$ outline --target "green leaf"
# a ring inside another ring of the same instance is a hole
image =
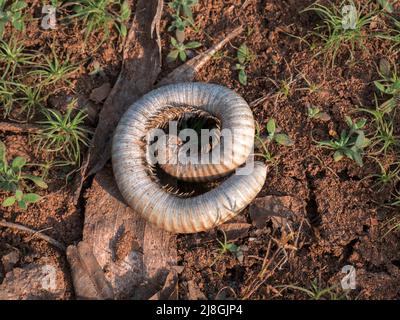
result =
[[[14,2],[11,7],[12,11],[17,11],[21,10],[27,6],[28,5],[24,2],[26,1],[16,1],[18,2]]]
[[[14,196],[12,196],[7,198],[2,202],[2,206],[4,207],[8,207],[11,206],[15,203],[16,199]]]
[[[124,1],[121,7],[121,13],[120,17],[122,21],[128,21],[131,14],[131,10],[128,1]]]
[[[13,159],[11,167],[16,170],[20,170],[26,163],[26,159],[22,157],[18,156],[17,157]]]
[[[247,44],[242,44],[239,48],[237,52],[237,58],[239,62],[239,63],[243,64],[247,62],[249,58],[250,54],[250,51],[246,45]]]
[[[225,246],[228,251],[232,253],[236,253],[238,249],[238,248],[235,244],[231,243],[227,243],[229,244],[225,244],[227,245]]]
[[[201,43],[196,41],[191,41],[193,42],[190,42],[186,44],[185,45],[186,48],[191,49],[197,48],[203,45]]]
[[[278,134],[276,134],[274,138],[277,143],[284,146],[292,146],[294,144],[292,140],[290,139],[288,135],[280,133]]]
[[[353,128],[354,124],[352,119],[348,116],[345,116],[345,121],[350,128]]]
[[[37,202],[41,197],[37,194],[33,193],[29,193],[24,195],[22,200],[26,202],[27,203],[33,203]]]
[[[24,23],[20,20],[15,20],[17,21],[13,21],[12,24],[14,28],[20,31],[23,31],[24,29]]]
[[[41,188],[44,189],[46,189],[48,186],[41,177],[39,177],[31,175],[24,175],[23,178],[32,181],[36,185]]]
[[[362,129],[365,125],[367,121],[367,120],[363,118],[363,119],[358,120],[355,125],[355,128],[358,129]]]
[[[383,93],[386,93],[386,90],[384,86],[378,81],[374,81],[374,84],[379,91]]]
[[[246,72],[242,69],[240,69],[238,75],[239,82],[243,85],[247,85],[247,76]]]
[[[344,156],[342,152],[339,150],[335,152],[333,156],[335,162],[336,162],[340,161],[343,157]]]
[[[127,35],[127,28],[125,24],[121,24],[120,27],[120,32],[122,37],[125,38]]]
[[[170,52],[167,56],[167,60],[170,61],[175,61],[177,58],[179,54],[179,50],[175,49],[177,50],[174,50],[170,51]]]
[[[20,201],[20,199],[21,201],[23,197],[23,193],[22,191],[18,189],[17,191],[16,189],[15,196],[16,200]]]
[[[5,22],[4,21],[0,21],[0,38],[1,38],[4,32]]]
[[[352,150],[351,157],[349,158],[353,159],[361,168],[363,166],[363,162],[362,157],[359,151],[360,150],[356,150],[358,149],[356,148]]]
[[[389,13],[393,13],[394,10],[392,4],[387,0],[378,0],[378,2],[382,8],[384,10],[388,12]]]
[[[362,149],[364,147],[365,143],[365,136],[364,132],[360,131],[355,142],[355,146],[358,148]]]
[[[186,61],[187,56],[185,51],[184,50],[180,50],[182,51],[179,51],[179,56],[180,60],[184,62],[185,61]]]
[[[175,48],[178,44],[177,40],[173,37],[171,37],[171,43]]]
[[[3,165],[3,166],[6,170],[7,168],[6,153],[6,151],[7,153],[5,144],[1,141],[0,142],[0,161]]]
[[[272,117],[267,123],[266,128],[269,134],[272,135],[274,134],[276,130],[276,126],[275,121]]]
[[[22,210],[26,210],[27,209],[27,205],[26,205],[25,201],[21,200],[22,201],[17,201],[18,205]]]

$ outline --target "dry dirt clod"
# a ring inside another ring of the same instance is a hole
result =
[[[15,268],[11,271],[7,273],[3,282],[0,286],[0,300],[25,300],[64,299],[66,298],[67,284],[63,273],[59,267],[48,261],[47,261],[46,257],[37,263],[33,263],[21,268]]]
[[[188,296],[189,300],[207,300],[206,296],[203,293],[197,285],[193,280],[191,280],[187,282],[188,288]]]
[[[99,87],[92,90],[89,99],[97,103],[100,103],[106,99],[109,94],[111,90],[111,86],[109,82],[105,83]]]
[[[250,217],[254,226],[258,228],[262,228],[265,227],[266,222],[271,220],[275,227],[284,227],[290,221],[294,221],[298,217],[304,215],[305,205],[303,202],[296,198],[289,196],[272,196],[272,195],[256,199],[250,206],[249,213],[250,211]]]
[[[1,258],[1,261],[3,265],[4,271],[6,274],[13,269],[13,268],[18,262],[20,258],[20,252],[17,250],[12,250],[11,252],[5,255]]]

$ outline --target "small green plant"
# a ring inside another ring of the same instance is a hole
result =
[[[41,86],[37,87],[20,84],[19,87],[19,92],[21,96],[15,100],[20,104],[21,108],[20,113],[26,114],[26,120],[31,119],[35,113],[36,109],[42,107],[45,101],[45,97],[41,94]]]
[[[179,59],[184,62],[187,58],[187,50],[193,49],[197,48],[201,46],[201,43],[194,41],[186,43],[181,43],[177,41],[174,37],[171,37],[171,44],[174,49],[171,50],[167,57],[168,61],[175,61],[178,57],[179,55]]]
[[[90,130],[83,127],[84,121],[87,116],[83,110],[78,111],[74,117],[73,114],[73,109],[71,104],[64,115],[55,110],[48,109],[44,109],[43,113],[47,120],[39,122],[43,127],[39,135],[34,139],[38,144],[38,149],[43,149],[49,153],[61,156],[72,165],[79,165],[81,161],[81,146],[89,146],[89,135],[91,134]]]
[[[271,78],[268,79],[274,84],[274,85],[277,89],[277,91],[275,94],[276,98],[275,101],[276,104],[279,99],[283,98],[287,99],[293,92],[293,86],[297,80],[296,78],[295,80],[291,74],[290,77],[286,79],[280,80],[275,80]]]
[[[121,37],[125,37],[127,34],[127,23],[131,14],[131,10],[128,1],[114,0],[82,0],[75,4],[73,10],[76,12],[69,18],[77,18],[82,19],[84,25],[86,26],[85,31],[85,42],[92,33],[98,30],[103,30],[103,41],[108,39],[112,27],[114,26],[118,31]],[[119,7],[119,13],[116,13],[113,9],[113,7]]]
[[[374,185],[378,185],[381,186],[380,190],[385,186],[389,184],[393,185],[397,183],[400,179],[400,164],[398,163],[394,163],[386,167],[381,163],[378,159],[374,158],[375,160],[378,164],[380,168],[380,173],[370,175],[368,178],[371,177],[376,179],[376,184]]]
[[[48,85],[53,84],[57,82],[67,81],[66,79],[78,70],[79,66],[75,65],[70,62],[68,57],[61,61],[55,52],[54,48],[52,48],[52,57],[44,55],[45,62],[36,64],[37,68],[29,72],[29,75],[38,76],[40,81],[42,81],[44,85]]]
[[[255,153],[255,155],[263,157],[265,161],[269,162],[270,163],[275,163],[275,159],[274,157],[269,150],[268,146],[269,146],[268,142],[268,138],[261,135],[261,132],[260,127],[258,123],[256,123],[255,144],[255,148],[261,151],[261,153]]]
[[[276,287],[282,287],[286,289],[292,289],[303,292],[307,295],[310,300],[343,300],[347,299],[347,292],[340,294],[337,286],[333,286],[324,288],[319,285],[318,284],[317,280],[313,280],[311,284],[310,288],[306,288],[293,285],[278,286]]]
[[[363,162],[362,158],[363,150],[370,144],[370,140],[366,138],[363,129],[366,123],[366,119],[362,119],[354,123],[350,117],[346,116],[346,122],[350,129],[349,131],[345,130],[342,131],[339,138],[336,140],[323,141],[317,142],[318,146],[330,149],[335,150],[333,157],[335,161],[339,161],[345,156],[350,159],[355,161],[359,166],[363,166]]]
[[[22,11],[28,4],[24,1],[13,1],[8,5],[9,1],[5,0],[0,0],[0,38],[2,38],[4,31],[5,26],[9,21],[12,26],[16,29],[20,31],[24,31],[24,17]]]
[[[377,153],[382,153],[387,154],[388,150],[398,145],[398,137],[394,133],[394,128],[393,119],[387,120],[382,120],[376,123],[376,130],[374,136],[371,138],[373,147],[377,146],[381,146]]]
[[[232,254],[237,258],[239,258],[243,254],[241,249],[238,246],[231,242],[228,242],[226,234],[223,230],[221,230],[223,234],[224,240],[222,241],[218,239],[216,239],[220,247],[218,251],[218,254],[211,266],[215,264],[221,257],[228,253]]]
[[[316,27],[314,34],[321,38],[323,40],[324,44],[323,52],[330,57],[333,66],[340,48],[346,48],[350,54],[350,60],[354,61],[354,54],[356,47],[367,50],[364,44],[365,40],[369,37],[366,34],[366,28],[370,23],[375,13],[373,12],[362,15],[363,8],[357,7],[353,1],[345,1],[338,7],[333,4],[326,6],[316,2],[302,12],[313,12],[319,15],[322,20],[322,25]],[[344,13],[342,16],[342,9]]]
[[[382,78],[381,80],[374,81],[374,84],[381,94],[385,94],[393,96],[400,94],[400,79],[397,74],[396,64],[392,66],[387,60],[382,59],[380,62],[380,66],[378,70],[379,73]]]
[[[307,114],[310,119],[318,119],[324,121],[328,121],[330,120],[330,116],[326,113],[325,112],[321,112],[319,108],[317,107],[308,106],[307,110]]]
[[[3,115],[3,119],[9,116],[12,110],[15,100],[16,90],[12,88],[12,84],[6,81],[2,80],[0,80],[0,106],[2,110]]]
[[[4,67],[2,77],[2,79],[6,79],[8,77],[8,73],[11,72],[11,78],[13,78],[15,73],[16,69],[22,65],[31,64],[34,57],[33,55],[24,52],[25,49],[23,45],[18,45],[15,40],[11,40],[7,42],[0,40],[0,64]]]
[[[266,129],[268,133],[268,140],[272,142],[273,141],[274,141],[279,144],[285,146],[293,146],[293,142],[288,135],[283,133],[279,133],[280,130],[277,127],[274,119],[272,118],[267,122]]]
[[[174,10],[177,16],[183,16],[187,17],[193,24],[193,18],[192,7],[198,3],[198,0],[173,0],[169,2],[169,6]]]
[[[237,51],[237,61],[238,61],[235,66],[234,69],[238,71],[238,76],[239,82],[243,85],[247,85],[247,80],[246,67],[254,58],[254,56],[250,49],[248,48],[246,44],[242,44]]]
[[[22,157],[15,157],[12,161],[10,166],[6,158],[6,145],[0,140],[0,189],[4,190],[4,191],[13,193],[13,195],[8,197],[1,203],[3,207],[13,206],[16,202],[21,209],[26,209],[28,204],[37,202],[40,198],[38,194],[29,192],[25,194],[24,190],[29,188],[26,182],[29,181],[33,182],[38,188],[46,189],[47,185],[41,177],[23,173],[23,169],[26,164],[26,159]]]

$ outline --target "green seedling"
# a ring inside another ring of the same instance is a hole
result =
[[[279,144],[285,146],[293,146],[294,144],[293,142],[288,135],[283,133],[279,133],[280,130],[277,127],[274,119],[272,118],[267,122],[266,129],[268,133],[268,140],[272,142],[273,141],[274,141]]]
[[[328,121],[330,120],[330,116],[326,113],[325,112],[321,112],[319,108],[318,107],[314,107],[308,106],[307,110],[307,114],[310,119],[316,119],[324,121]]]
[[[201,43],[194,41],[186,43],[181,43],[177,41],[174,37],[171,37],[171,44],[174,49],[171,50],[167,57],[168,61],[176,61],[179,55],[179,59],[184,62],[187,58],[187,50],[193,49],[197,48],[201,46]]]
[[[79,165],[81,161],[82,146],[89,146],[89,137],[91,131],[83,127],[84,121],[87,116],[84,111],[80,110],[73,117],[73,109],[70,105],[69,107],[64,115],[55,110],[48,109],[44,109],[43,113],[47,120],[39,122],[43,126],[38,136],[34,139],[38,145],[38,149],[43,149],[48,153],[61,156],[69,163],[72,165]]]
[[[41,87],[36,87],[19,84],[19,91],[20,97],[16,99],[16,103],[17,101],[21,107],[20,112],[26,115],[26,120],[31,119],[35,113],[36,109],[42,107],[45,102],[45,97],[41,93]]]
[[[127,23],[131,15],[131,10],[128,1],[114,0],[80,0],[73,8],[75,13],[69,18],[77,18],[81,19],[85,28],[85,42],[92,33],[98,30],[103,31],[103,42],[109,37],[111,29],[114,26],[118,31],[121,37],[125,37],[127,34]],[[119,7],[119,13],[116,13],[113,8]]]
[[[292,87],[298,79],[294,79],[292,75],[287,79],[279,80],[275,80],[271,78],[268,79],[274,84],[274,86],[277,88],[277,92],[275,94],[276,98],[275,101],[276,104],[279,99],[283,98],[287,99],[292,93]]]
[[[187,18],[193,23],[193,18],[192,7],[198,3],[198,0],[173,0],[169,2],[169,6],[174,10],[177,16],[183,16]]]
[[[11,78],[15,77],[14,76],[15,72],[17,68],[24,65],[31,64],[33,59],[34,59],[34,55],[30,54],[24,52],[25,49],[23,45],[18,45],[15,40],[11,40],[7,42],[0,40],[0,64],[4,67],[2,76],[0,77],[5,80],[7,76],[8,78],[8,73],[11,72]],[[9,79],[7,80],[13,80]]]
[[[275,163],[275,159],[273,155],[271,153],[268,148],[269,144],[268,138],[261,135],[261,132],[259,124],[256,122],[255,144],[255,148],[262,151],[260,152],[262,153],[255,153],[255,155],[263,157],[266,161],[273,164]]]
[[[44,63],[37,63],[37,69],[30,71],[29,74],[30,75],[39,77],[39,80],[45,85],[55,84],[55,83],[64,81],[68,82],[68,78],[79,69],[79,66],[71,63],[68,57],[65,59],[61,59],[61,62],[55,51],[52,47],[52,58],[45,55],[43,56],[45,61]]]
[[[4,32],[5,26],[9,21],[12,26],[16,29],[20,31],[24,31],[24,17],[22,12],[25,7],[27,7],[27,3],[24,1],[11,1],[4,0],[0,0],[0,38],[2,38]]]
[[[375,178],[376,180],[376,185],[377,185],[381,186],[380,190],[385,186],[390,184],[391,185],[395,185],[400,179],[400,163],[394,163],[389,166],[386,169],[378,159],[374,158],[375,160],[378,164],[380,168],[380,173],[376,174],[372,174],[366,178]]]
[[[16,90],[12,88],[12,84],[8,82],[1,80],[0,81],[0,106],[2,110],[3,114],[3,118],[7,118],[10,114],[12,110],[15,100]]]
[[[308,79],[303,75],[301,75],[301,76],[306,83],[307,85],[307,87],[299,88],[296,90],[301,91],[308,91],[309,93],[313,93],[318,92],[321,90],[322,86],[322,84],[318,84],[313,82]]]
[[[16,203],[21,209],[25,210],[29,203],[36,203],[41,198],[38,194],[29,192],[25,194],[24,190],[29,188],[26,182],[29,181],[33,182],[38,188],[46,189],[47,185],[41,177],[26,174],[22,171],[26,165],[26,159],[22,157],[15,157],[10,164],[8,162],[6,158],[6,147],[4,143],[0,141],[0,189],[4,190],[4,191],[13,193],[13,195],[6,198],[2,203],[2,207],[8,207],[13,205]]]
[[[335,62],[339,49],[346,48],[350,55],[350,60],[354,61],[354,54],[356,47],[358,47],[366,51],[367,49],[364,44],[368,37],[366,34],[367,27],[371,22],[375,12],[368,13],[364,15],[362,13],[363,9],[355,5],[353,1],[348,2],[344,2],[338,7],[332,4],[329,7],[319,3],[315,3],[302,12],[313,12],[319,15],[322,20],[322,25],[315,28],[314,34],[321,38],[324,43],[324,47],[322,52],[329,56],[333,66]],[[347,4],[347,8],[343,6]],[[342,15],[342,10],[344,11]]]
[[[374,81],[374,84],[378,90],[381,94],[385,94],[393,96],[400,94],[400,79],[397,74],[396,64],[392,66],[386,59],[381,59],[379,68],[378,72],[382,79],[380,80]]]
[[[278,289],[278,287],[282,287],[286,289],[291,289],[303,292],[304,293],[308,296],[310,300],[342,300],[347,299],[347,293],[345,292],[342,294],[338,293],[338,289],[337,286],[333,286],[325,288],[321,287],[315,279],[311,284],[310,288],[306,288],[293,285],[277,286]]]
[[[372,142],[372,147],[381,146],[377,153],[382,153],[386,154],[390,149],[398,145],[398,137],[394,133],[394,127],[393,118],[388,120],[382,120],[376,123],[376,130],[374,136],[371,138]]]
[[[238,71],[238,76],[239,82],[243,85],[247,85],[247,80],[246,67],[250,62],[254,60],[254,56],[250,49],[245,45],[247,44],[242,44],[239,48],[237,52],[237,61],[238,61],[235,66],[234,69]]]
[[[174,20],[173,20],[171,25],[168,29],[168,31],[175,31],[176,38],[179,43],[183,43],[185,40],[185,28],[191,25],[190,21],[186,18],[181,18],[181,17],[177,15],[173,15]]]
[[[355,161],[359,166],[363,166],[363,162],[362,158],[363,150],[370,144],[370,140],[366,138],[363,129],[366,123],[366,119],[362,119],[354,123],[351,118],[347,116],[346,118],[346,122],[350,129],[349,131],[343,130],[340,135],[340,137],[336,140],[323,141],[317,142],[318,146],[330,149],[335,151],[333,157],[336,162],[341,160],[345,156],[350,159]]]
[[[221,230],[225,239],[222,241],[218,239],[217,240],[217,241],[220,246],[217,257],[211,265],[211,266],[215,264],[221,257],[228,253],[232,254],[237,258],[244,255],[243,254],[242,250],[238,246],[231,242],[228,242],[227,239],[226,233],[222,230]]]

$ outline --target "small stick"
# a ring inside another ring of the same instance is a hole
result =
[[[39,126],[31,124],[25,124],[6,122],[0,122],[0,131],[10,132],[19,133],[38,133],[41,129]]]
[[[22,225],[9,222],[8,222],[4,220],[0,220],[0,227],[4,227],[14,229],[32,234],[37,237],[51,244],[61,250],[64,251],[66,250],[65,246],[61,243],[54,239],[48,236],[41,233],[41,231],[36,231]]]

